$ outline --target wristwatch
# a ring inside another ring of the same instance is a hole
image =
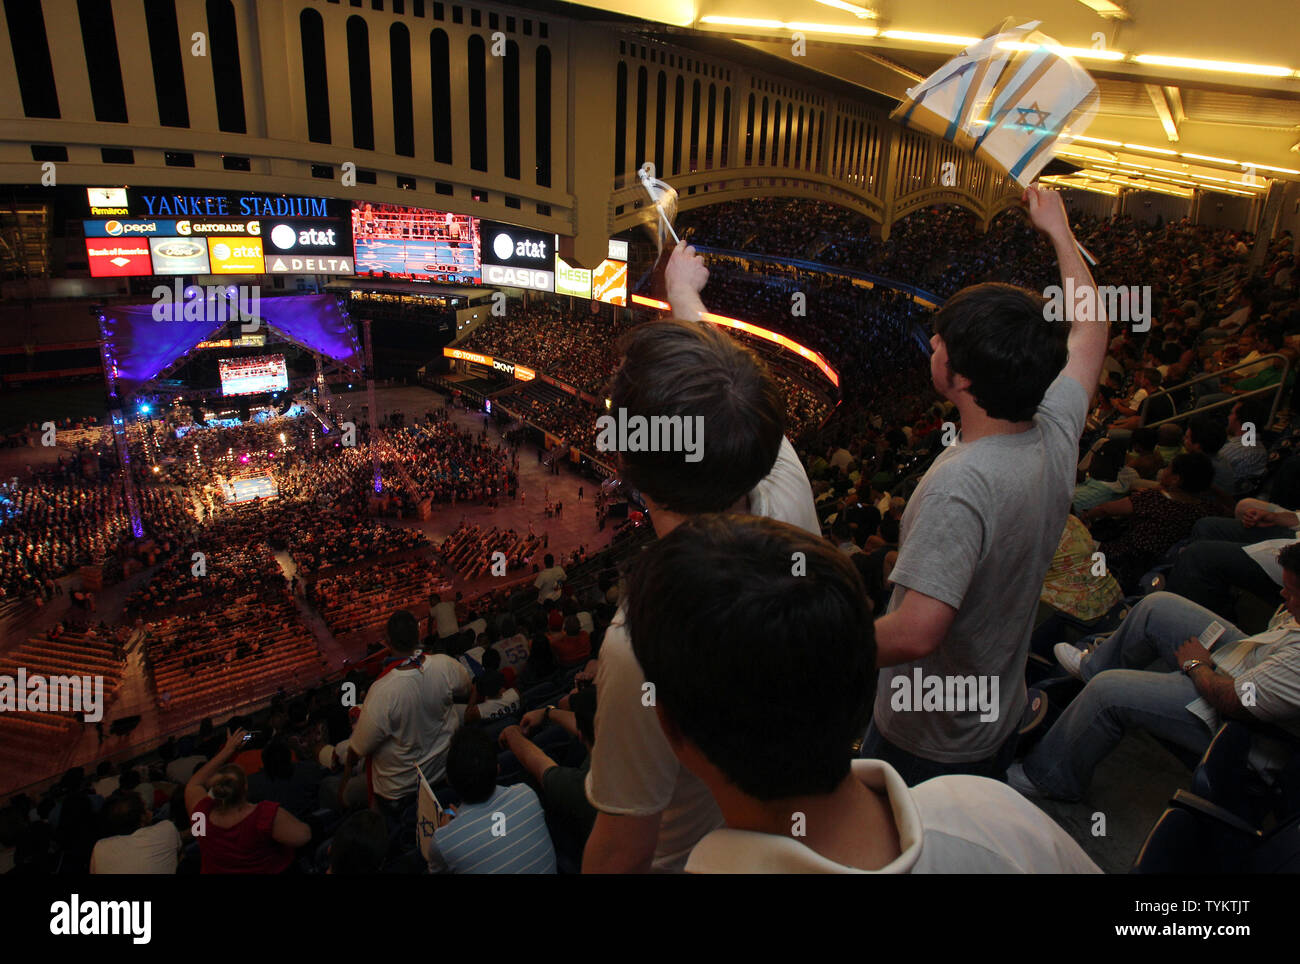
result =
[[[545,709],[543,716],[543,722],[548,723],[550,722],[550,715],[552,710],[556,709],[555,704],[549,704]]]
[[[1199,666],[1208,665],[1207,661],[1197,658],[1191,658],[1183,662],[1181,669],[1183,673],[1189,675]]]

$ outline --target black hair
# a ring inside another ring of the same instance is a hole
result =
[[[1203,413],[1190,419],[1187,427],[1193,444],[1197,445],[1201,451],[1209,455],[1213,455],[1219,451],[1227,441],[1227,430],[1222,420],[1208,413]]]
[[[989,282],[964,288],[947,300],[934,319],[934,330],[944,342],[950,371],[970,380],[969,394],[990,417],[1016,422],[1028,421],[1033,417],[1049,386],[1066,364],[1069,325],[1045,321],[1046,299],[1032,291],[1007,284]]]
[[[887,516],[881,521],[880,528],[880,535],[887,545],[895,545],[899,542],[900,536],[900,522],[891,516]]]
[[[549,635],[542,630],[533,634],[527,664],[528,669],[533,676],[548,675],[555,670],[554,658],[550,644]]]
[[[372,810],[362,810],[348,817],[340,826],[333,838],[329,850],[331,875],[375,874],[379,871],[389,849],[390,839],[387,823],[382,815]]]
[[[501,693],[504,686],[504,678],[501,673],[494,670],[485,670],[478,678],[476,682],[478,693],[484,699],[496,699]]]
[[[1300,578],[1300,542],[1295,542],[1281,549],[1277,558],[1282,568]]]
[[[138,771],[133,768],[126,768],[121,773],[119,777],[119,789],[123,791],[128,791],[135,790],[141,784],[141,779]]]
[[[666,425],[684,425],[687,419],[698,418],[704,430],[697,461],[687,461],[682,451],[620,451],[620,473],[626,481],[666,509],[681,513],[726,511],[768,474],[776,461],[785,431],[783,393],[758,356],[710,324],[692,321],[668,320],[645,323],[634,329],[621,345],[624,359],[610,386],[611,410],[628,418],[667,419]]]
[[[485,671],[496,671],[500,669],[501,659],[500,652],[490,646],[485,648],[480,661]]]
[[[870,721],[877,679],[876,650],[870,606],[860,574],[848,557],[823,540],[791,525],[760,517],[720,514],[694,517],[642,552],[628,581],[627,623],[633,648],[663,717],[707,757],[731,783],[750,796],[764,801],[833,791],[849,773],[853,745]],[[745,686],[719,688],[716,681],[732,674],[743,665]],[[805,695],[818,693],[819,713],[809,714]]]
[[[1244,398],[1235,407],[1239,410],[1238,419],[1239,423],[1243,425],[1250,423],[1254,425],[1257,432],[1263,432],[1267,427],[1271,403],[1267,395]]]
[[[1127,453],[1127,447],[1125,443],[1116,439],[1108,439],[1093,456],[1088,471],[1090,477],[1097,480],[1107,482],[1116,482],[1119,471],[1125,466],[1125,457]]]
[[[544,563],[546,568],[550,568],[554,567],[554,556],[548,553],[544,557]]]
[[[386,634],[389,646],[393,651],[404,655],[413,653],[419,646],[420,639],[419,624],[415,616],[405,609],[395,611],[388,619],[386,627]]]
[[[495,790],[497,774],[497,750],[495,742],[484,730],[474,727],[461,727],[452,737],[447,757],[446,774],[448,782],[465,803],[480,803],[488,799]]]
[[[1210,489],[1214,475],[1213,466],[1208,456],[1202,453],[1183,453],[1174,458],[1170,464],[1169,471],[1179,477],[1181,490],[1193,495],[1203,493]]]
[[[1148,452],[1153,451],[1158,441],[1158,434],[1155,428],[1145,426],[1133,430],[1130,441],[1132,448]]]
[[[104,808],[104,823],[107,836],[116,836],[132,834],[141,828],[145,811],[144,802],[138,793],[122,793],[111,796]]]
[[[275,780],[288,780],[292,778],[294,769],[291,750],[287,743],[278,739],[272,739],[261,752],[263,769],[268,778]]]
[[[594,745],[595,739],[595,729],[594,722],[597,704],[596,688],[592,686],[579,690],[569,696],[569,706],[574,715],[579,733],[589,747]]]

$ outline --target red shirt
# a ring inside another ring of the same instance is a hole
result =
[[[586,660],[590,654],[591,643],[589,633],[582,631],[576,636],[560,635],[551,637],[551,650],[557,663],[567,666],[573,666]]]
[[[294,861],[294,849],[272,839],[271,831],[279,804],[272,801],[261,801],[249,815],[233,826],[219,828],[211,819],[213,800],[204,796],[193,812],[205,814],[206,833],[200,837],[201,873],[206,874],[276,874],[284,872]]]

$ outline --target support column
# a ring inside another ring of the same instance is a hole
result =
[[[365,339],[365,356],[367,396],[370,420],[370,445],[372,454],[373,474],[373,487],[376,494],[383,492],[381,470],[380,447],[380,433],[378,413],[375,396],[373,349],[370,318],[362,322]]]
[[[109,401],[111,426],[123,476],[124,494],[134,538],[139,539],[145,535],[131,472],[129,449],[126,434],[126,425],[116,387],[115,366],[108,351],[108,338],[103,326],[104,316],[95,309],[99,324],[101,357]]]

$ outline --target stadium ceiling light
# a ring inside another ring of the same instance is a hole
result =
[[[828,24],[797,22],[787,22],[778,20],[709,16],[700,19],[700,23],[721,26],[745,27],[776,30],[787,30],[807,33],[838,34],[865,37],[875,37],[880,33],[876,27],[849,25],[840,26]]]
[[[1078,0],[1083,4],[1105,19],[1115,19],[1124,20],[1129,19],[1129,14],[1124,8],[1109,0]]]
[[[894,40],[905,40],[949,46],[966,47],[978,42],[981,38],[922,32],[898,30],[887,30],[880,33],[883,38]]]
[[[1300,175],[1300,170],[1291,169],[1256,163],[1250,163],[1244,162],[1235,162],[1240,166],[1244,168],[1253,168],[1259,170],[1268,170],[1296,175]]]
[[[1192,153],[1180,153],[1179,156],[1190,159],[1204,161],[1221,164],[1236,165],[1240,163],[1235,160],[1217,157],[1201,155]]]
[[[1179,152],[1168,149],[1130,143],[1125,143],[1121,146],[1127,149],[1136,150],[1170,156],[1177,156]]]
[[[875,11],[843,0],[816,0],[816,2],[851,13],[861,19],[877,19],[878,15]]]
[[[1172,67],[1208,71],[1220,73],[1244,74],[1260,76],[1285,77],[1295,76],[1296,71],[1289,67],[1270,65],[1261,65],[1161,55],[1141,54],[1133,57],[1134,62],[1146,65]]]
[[[1079,135],[1074,138],[1074,141],[1118,147],[1123,146],[1121,142],[1107,139]]]
[[[1117,61],[1125,59],[1126,54],[1120,51],[1102,49],[1082,48],[1054,45],[1034,44],[1021,41],[1003,41],[998,44],[999,49],[1006,49],[1024,51],[1030,51],[1042,48],[1059,55],[1069,56],[1078,59]]]

